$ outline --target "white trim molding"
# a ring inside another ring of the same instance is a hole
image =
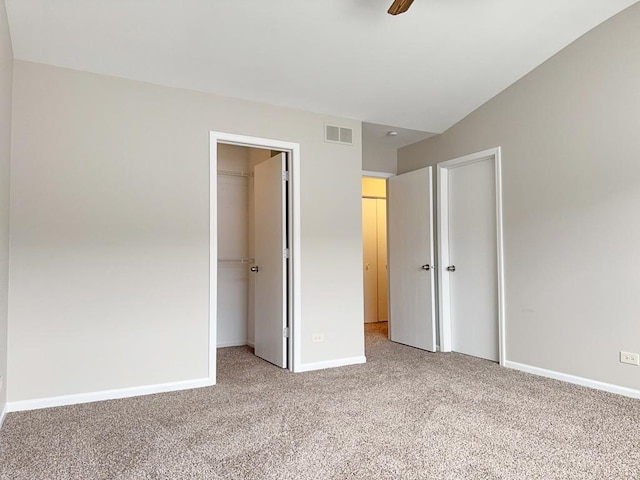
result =
[[[289,194],[291,227],[290,248],[290,254],[291,264],[290,268],[289,315],[289,326],[291,333],[289,337],[289,370],[296,372],[300,363],[302,339],[301,335],[302,313],[301,304],[302,300],[301,277],[301,204],[300,180],[301,150],[300,144],[291,142],[214,131],[210,131],[210,250],[209,341],[209,377],[213,385],[216,381],[217,311],[217,245],[217,144],[227,144],[248,147],[284,151],[290,155],[290,171]]]
[[[208,377],[201,379],[127,388],[60,396],[29,400],[9,402],[6,407],[6,412],[15,412],[87,403],[101,401],[134,397],[153,394],[162,393],[206,387],[213,385]]]
[[[352,357],[340,359],[310,363],[304,363],[300,365],[293,371],[297,373],[302,372],[306,372],[325,369],[339,367],[366,363],[366,356],[359,356],[357,357]]]
[[[528,365],[510,361],[506,361],[504,365],[505,367],[521,371],[527,373],[562,381],[594,389],[638,399],[640,399],[640,390],[633,389],[590,379]]]
[[[497,247],[497,270],[499,350],[499,364],[505,366],[507,346],[506,337],[504,263],[503,218],[502,197],[501,148],[497,147],[446,161],[437,164],[437,204],[438,240],[438,263],[441,268],[437,269],[438,274],[440,346],[443,352],[451,352],[451,328],[449,300],[450,294],[449,283],[444,273],[444,265],[449,265],[448,212],[448,173],[449,169],[493,159],[495,176]]]
[[[217,344],[217,348],[239,347],[249,345],[248,342],[244,341],[231,341],[229,342],[225,342],[219,343]]]
[[[2,428],[4,421],[8,412],[7,404],[6,403],[3,407],[1,412],[0,413],[0,429]]]
[[[392,173],[373,171],[362,170],[362,176],[364,177],[381,178],[386,179],[392,177],[397,175],[393,173]]]

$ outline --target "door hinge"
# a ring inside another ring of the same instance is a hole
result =
[[[282,180],[286,182],[289,181],[289,171],[283,171],[282,174]]]
[[[290,250],[289,248],[285,248],[283,251],[283,256],[285,259],[289,259],[290,255]]]
[[[283,330],[283,337],[285,338],[289,338],[290,331],[289,327],[285,327]]]

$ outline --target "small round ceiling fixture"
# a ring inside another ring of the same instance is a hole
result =
[[[388,131],[387,134],[389,136],[397,136],[398,134],[398,132],[393,130],[392,131]]]

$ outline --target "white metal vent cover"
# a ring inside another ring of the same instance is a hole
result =
[[[343,144],[348,145],[353,145],[353,130],[350,128],[342,127],[333,125],[325,124],[325,140],[326,142]]]

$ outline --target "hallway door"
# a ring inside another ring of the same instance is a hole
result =
[[[392,177],[388,181],[388,236],[389,294],[390,315],[389,322],[390,340],[426,350],[436,352],[434,249],[432,167],[428,167]]]
[[[489,158],[482,161],[449,169],[448,174],[448,219],[448,261],[443,274],[448,278],[451,339],[451,350],[494,361],[499,361],[498,298],[495,173],[494,158]]]

